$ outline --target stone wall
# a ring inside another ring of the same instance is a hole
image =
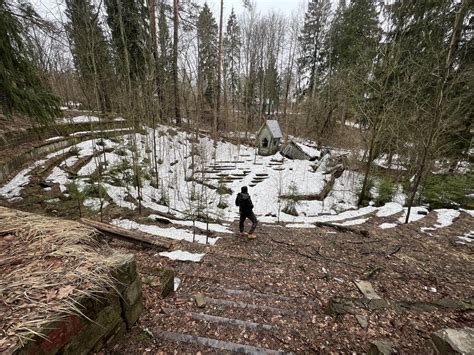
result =
[[[96,134],[90,134],[76,137],[64,138],[66,139],[41,144],[32,149],[4,161],[0,161],[0,184],[6,183],[9,177],[14,173],[20,170],[27,163],[38,159],[43,156],[67,147],[82,141],[92,139],[90,138],[100,136],[100,133]],[[120,131],[116,132],[107,132],[105,136],[111,137],[125,134],[127,131]]]
[[[37,338],[27,342],[21,349],[17,349],[13,354],[85,354],[98,351],[106,345],[113,343],[116,338],[122,335],[136,323],[143,309],[141,280],[137,272],[135,259],[131,259],[113,272],[116,279],[115,290],[109,290],[96,298],[91,297],[80,300],[82,316],[76,315],[69,315],[58,322],[45,326],[47,338]]]
[[[101,121],[99,122],[71,123],[54,125],[50,126],[24,129],[16,131],[0,132],[0,149],[4,149],[18,146],[25,143],[29,143],[35,141],[42,140],[56,136],[64,136],[72,133],[81,131],[102,130],[125,128],[129,127],[131,123],[124,121]]]

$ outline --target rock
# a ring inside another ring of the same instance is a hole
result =
[[[197,306],[200,308],[204,308],[206,304],[206,300],[205,296],[201,294],[197,294],[195,297],[195,301]]]
[[[388,301],[385,300],[380,297],[375,291],[371,283],[367,281],[359,280],[355,280],[354,283],[369,302],[368,306],[372,309],[378,309],[388,307],[389,305]]]
[[[161,290],[161,297],[164,298],[166,297],[173,292],[174,292],[174,277],[175,275],[174,270],[168,269],[163,269],[161,272],[160,278]]]
[[[354,305],[352,301],[344,298],[341,296],[335,296],[330,299],[325,309],[325,313],[329,315],[335,316],[336,315],[343,315],[348,313],[352,313],[354,308]]]
[[[142,288],[141,281],[139,277],[137,277],[137,279],[128,286],[125,290],[124,294],[123,294],[125,302],[130,305],[133,304],[137,303],[138,301],[142,296]]]
[[[374,310],[378,309],[387,308],[391,305],[390,304],[387,300],[383,299],[373,299],[369,301],[368,308]]]
[[[466,301],[461,300],[457,300],[446,297],[445,297],[433,302],[437,305],[444,308],[462,310],[470,310],[474,309],[474,304],[468,300]]]
[[[355,280],[354,283],[367,299],[371,300],[378,299],[378,300],[382,299],[375,291],[371,283],[367,281],[359,280]]]
[[[393,344],[390,340],[383,338],[382,338],[370,342],[369,349],[367,354],[370,355],[386,355],[395,354],[396,352],[393,348]]]
[[[359,315],[355,315],[355,317],[359,324],[363,329],[367,329],[368,327],[368,318],[365,316]]]
[[[446,328],[448,329],[443,329],[436,332],[431,335],[435,350],[440,354],[474,354],[474,328],[470,328],[456,329]]]
[[[137,322],[143,310],[143,302],[141,298],[140,298],[138,302],[136,304],[132,305],[125,305],[123,309],[123,313],[126,323],[128,329],[131,329],[133,325]]]

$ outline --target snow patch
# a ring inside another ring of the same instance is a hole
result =
[[[301,228],[310,229],[315,228],[317,227],[313,224],[303,223],[296,223],[292,224],[288,224],[284,227],[291,228]]]
[[[457,217],[459,217],[460,213],[459,211],[450,209],[440,209],[435,211],[437,214],[437,223],[431,227],[423,227],[420,229],[424,232],[431,231],[442,228],[450,226]]]
[[[472,231],[468,232],[463,236],[458,236],[458,240],[459,239],[462,241],[457,243],[463,244],[474,242],[474,230],[470,230]]]
[[[395,227],[398,225],[395,223],[383,223],[379,225],[379,228],[384,229],[390,229]]]
[[[403,206],[398,203],[394,202],[389,202],[391,203],[386,203],[384,206],[380,207],[376,214],[377,217],[387,217],[403,211]]]
[[[136,229],[146,233],[175,240],[185,240],[189,242],[193,242],[193,233],[187,230],[174,228],[175,227],[167,228],[162,228],[154,225],[150,225],[140,224],[130,220],[125,219],[121,220],[117,219],[112,221],[112,224],[122,228],[131,229]],[[209,245],[214,245],[219,238],[206,237],[205,235],[196,234],[194,237],[194,241],[202,244],[206,244],[206,238]]]
[[[159,255],[162,256],[166,257],[172,260],[179,261],[185,261],[200,262],[201,260],[205,255],[203,252],[203,254],[199,253],[191,253],[186,251],[176,250],[177,251],[167,252],[160,252]]]
[[[96,122],[100,121],[99,117],[95,116],[81,115],[83,116],[79,116],[68,118],[64,118],[60,121],[63,123],[79,123]]]
[[[417,206],[416,207],[412,207],[411,210],[409,219],[409,223],[418,221],[425,217],[428,212],[428,211],[425,207]],[[404,212],[403,216],[398,219],[398,222],[403,224],[405,221],[408,209],[409,208],[404,208]],[[421,212],[422,214],[418,213]]]
[[[49,142],[59,140],[64,138],[64,136],[55,136],[57,137],[53,137],[46,139],[45,138],[45,142]]]

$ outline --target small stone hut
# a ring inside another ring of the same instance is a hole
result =
[[[283,136],[278,121],[274,120],[267,120],[262,126],[257,133],[256,140],[257,140],[258,152],[261,155],[271,155],[277,153],[280,147],[281,140]]]

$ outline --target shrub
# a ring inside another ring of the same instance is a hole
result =
[[[222,195],[228,195],[232,194],[232,190],[225,185],[221,180],[218,185],[217,190],[216,189],[217,194]]]
[[[295,216],[298,216],[297,207],[299,203],[298,188],[295,182],[293,182],[289,185],[288,189],[288,193],[285,198],[286,200],[285,206],[282,210],[284,213]]]
[[[389,177],[382,177],[379,182],[378,189],[378,195],[375,202],[377,206],[381,206],[388,202],[391,202],[394,194],[395,189],[395,185]]]
[[[89,197],[104,198],[107,196],[107,192],[104,186],[103,186],[99,184],[89,184],[91,185],[87,185],[83,192],[85,197]]]
[[[423,202],[428,203],[431,209],[444,208],[451,208],[454,206],[470,209],[474,208],[474,197],[472,197],[474,193],[474,173],[470,173],[463,175],[433,175],[428,178],[421,193]]]

